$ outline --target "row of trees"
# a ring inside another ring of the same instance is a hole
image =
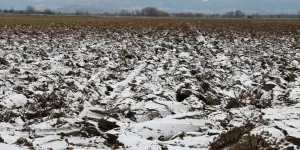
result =
[[[179,13],[174,13],[170,14],[164,11],[158,10],[157,8],[153,7],[147,7],[140,10],[136,10],[132,12],[131,12],[127,10],[122,10],[117,14],[120,16],[141,16],[158,17],[167,17],[171,16],[178,17],[204,17],[206,16],[202,13],[183,12]],[[211,16],[215,17],[219,16],[218,17],[224,16],[223,17],[232,17],[240,18],[245,17],[245,13],[244,13],[240,10],[238,10],[234,12],[233,11],[225,13],[224,15],[216,14],[211,15]],[[104,14],[108,14],[110,13],[106,13]],[[114,14],[109,14],[112,15]]]
[[[153,7],[147,7],[140,10],[136,10],[132,12],[131,12],[127,10],[122,10],[117,14],[120,16],[140,16],[157,17],[169,17],[170,15],[170,14],[164,11],[158,10],[157,8]]]
[[[116,14],[107,13],[99,14],[97,15],[114,16],[138,16],[157,17],[168,17],[172,16],[177,17],[202,17],[206,16],[202,13],[194,13],[196,14],[189,12],[183,13],[174,13],[170,14],[164,11],[158,9],[154,7],[147,7],[140,10],[136,10],[132,12],[131,12],[127,10],[122,10],[119,12],[114,13]],[[3,10],[0,9],[0,13],[10,13],[29,14],[48,14],[48,15],[52,14],[56,14],[55,12],[50,9],[46,9],[42,11],[34,9],[36,8],[32,6],[27,6],[25,10],[20,10],[20,11],[12,9],[8,10],[7,9]],[[229,12],[223,15],[225,17],[243,17],[246,15],[241,11],[239,10],[235,12]],[[91,14],[87,11],[76,11],[75,13],[71,13],[68,15],[77,15],[81,16],[85,15],[89,15]],[[222,15],[216,14],[210,16],[218,17],[219,15],[219,17]]]
[[[87,11],[77,11],[72,15],[85,16],[87,16],[91,14]]]
[[[251,15],[247,15],[243,12],[241,10],[231,11],[227,12],[223,14],[217,14],[219,13],[214,14],[194,13],[189,12],[173,13],[169,13],[156,9],[158,8],[151,7],[147,7],[141,10],[136,10],[131,12],[127,10],[121,10],[118,14],[118,12],[114,14],[108,13],[107,12],[100,15],[111,16],[141,16],[160,17],[167,17],[171,16],[176,17],[197,17],[216,18],[246,18],[244,17],[253,18],[296,18],[296,17],[300,18],[300,12],[299,10],[298,14],[281,14],[265,15],[255,14]]]
[[[181,17],[203,17],[206,16],[202,13],[193,13],[189,12],[183,13],[184,12],[178,13],[174,13],[170,14],[166,12],[156,9],[158,8],[152,7],[146,7],[141,10],[137,10],[133,12],[129,12],[128,10],[121,10],[119,13],[120,16],[143,16],[160,17],[166,17],[170,16]],[[241,18],[245,17],[245,13],[240,10],[238,10],[234,11],[228,12],[222,15],[216,14],[211,15],[213,16],[225,17],[232,18]]]
[[[141,10],[136,10],[132,12],[131,12],[127,10],[122,10],[118,13],[115,14],[105,13],[102,15],[111,16],[117,16],[115,15],[124,16],[140,16],[159,17],[167,17],[171,16],[176,17],[197,17],[216,18],[243,18],[247,17],[252,18],[295,18],[297,17],[300,18],[300,10],[298,14],[299,15],[287,14],[265,15],[255,14],[246,16],[246,14],[240,10],[233,11],[227,12],[223,14],[214,14],[194,13],[189,12],[173,13],[169,13],[156,9],[158,8],[152,7],[147,7]]]
[[[60,12],[56,13],[57,12],[50,10],[52,9],[46,9],[42,11],[34,9],[36,8],[32,6],[28,6],[24,9],[26,10],[14,10],[14,8],[9,9],[11,10],[3,9],[5,10],[0,9],[0,13],[6,13],[23,14],[44,14],[48,15],[61,14]],[[70,15],[89,15],[91,14],[87,11],[77,11],[74,13],[67,14]]]
[[[231,11],[224,14],[223,16],[229,18],[244,18],[245,17],[245,13],[240,10],[235,10],[237,11]]]
[[[0,9],[0,13],[8,13],[23,14],[55,14],[55,12],[50,9],[46,9],[42,11],[34,9],[36,8],[32,6],[27,6],[25,10],[14,10],[14,8],[9,9],[11,10],[3,9],[5,10]]]
[[[233,11],[227,12],[223,14],[209,14],[209,15],[201,13],[182,12],[180,13],[171,13],[171,14],[153,7],[147,7],[140,10],[130,11],[126,10],[122,10],[119,12],[114,13],[110,13],[106,12],[102,14],[98,14],[96,15],[111,16],[137,16],[158,17],[171,17],[169,16],[178,17],[197,17],[218,18],[242,18],[246,17],[245,13],[240,10]],[[9,13],[30,14],[49,14],[47,15],[54,14],[61,14],[60,12],[56,13],[50,9],[46,9],[42,11],[34,9],[36,8],[32,6],[28,6],[23,10],[14,10],[14,8],[2,10],[0,8],[0,13]],[[293,18],[297,17],[300,18],[300,10],[298,14],[299,15],[288,15],[284,14],[276,15],[264,15],[254,14],[247,17],[253,17],[257,18],[261,17],[282,18],[286,18],[288,17]],[[77,15],[81,16],[86,15],[92,15],[87,11],[77,11],[74,13],[70,13],[66,15]]]

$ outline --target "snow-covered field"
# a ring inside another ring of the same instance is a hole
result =
[[[299,149],[300,144],[300,51],[300,46],[296,37],[287,35],[276,36],[271,34],[261,38],[246,35],[230,33],[226,36],[215,33],[204,33],[199,31],[191,25],[187,24],[189,28],[187,32],[172,30],[153,31],[147,28],[142,32],[137,32],[125,30],[106,30],[96,31],[85,29],[73,29],[63,25],[59,28],[49,26],[47,30],[37,29],[33,26],[1,27],[0,40],[0,149],[38,149],[68,150],[103,149],[150,150],[177,150],[192,149],[196,150],[219,149],[243,150],[250,149]]]

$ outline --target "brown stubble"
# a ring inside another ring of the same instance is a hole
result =
[[[215,33],[221,36],[225,36],[229,34],[240,34],[248,36],[261,37],[271,35],[278,35],[276,36],[288,35],[299,36],[300,32],[300,20],[296,19],[223,19],[206,19],[184,18],[121,18],[113,17],[115,18],[101,17],[78,17],[38,16],[30,17],[32,16],[13,16],[15,17],[0,16],[0,31],[9,28],[14,30],[17,32],[31,32],[46,31],[53,34],[58,33],[66,33],[74,31],[80,31],[84,32],[88,31],[99,32],[104,32],[108,31],[117,32],[124,32],[144,34],[150,34],[165,31],[169,31],[184,32],[190,34],[191,36],[197,32],[200,32],[204,34],[210,33]],[[22,31],[29,29],[31,31]]]

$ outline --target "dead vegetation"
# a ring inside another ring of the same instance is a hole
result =
[[[235,127],[227,132],[220,135],[214,141],[210,146],[211,146],[210,150],[219,150],[223,149],[236,150],[264,150],[262,149],[276,150],[280,149],[278,145],[278,143],[271,143],[266,140],[267,138],[262,135],[254,135],[250,133],[254,126],[249,124],[248,125],[239,127]]]

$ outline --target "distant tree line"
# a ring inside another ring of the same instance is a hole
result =
[[[140,10],[131,11],[125,10],[126,9],[120,11],[115,14],[104,13],[103,15],[107,15],[111,16],[115,15],[122,16],[137,16],[154,17],[202,17],[205,15],[201,13],[197,13],[195,14],[190,12],[180,13],[169,13],[158,9],[154,7],[147,7]]]
[[[37,14],[54,15],[59,15],[63,13],[59,12],[56,12],[52,10],[47,8],[43,10],[36,10],[35,7],[31,6],[27,6],[24,10],[14,10],[14,8],[12,8],[8,10],[9,9],[3,9],[5,10],[0,9],[0,13],[9,14]],[[73,13],[65,13],[65,15],[89,15],[91,14],[87,11],[77,11]]]
[[[16,14],[50,14],[48,15],[53,14],[55,14],[55,12],[50,9],[46,9],[42,11],[34,9],[36,8],[32,6],[28,6],[24,9],[26,10],[14,10],[14,8],[12,8],[8,10],[9,9],[3,9],[5,10],[0,9],[0,13],[4,13],[5,15],[5,13]]]
[[[99,14],[97,15],[110,16],[138,16],[157,17],[189,17],[208,18],[298,18],[296,17],[300,18],[300,12],[299,10],[298,14],[280,14],[266,15],[254,14],[250,15],[246,15],[243,11],[239,10],[234,11],[230,11],[223,14],[217,14],[219,13],[213,14],[195,13],[189,12],[169,13],[156,9],[158,8],[152,7],[147,7],[140,10],[130,11],[126,10],[122,10],[119,12],[114,13],[116,14],[108,13]]]
[[[241,10],[231,11],[227,12],[223,14],[217,14],[219,13],[213,14],[195,13],[189,12],[169,13],[158,9],[154,7],[147,7],[140,10],[136,10],[132,11],[126,10],[125,9],[118,12],[114,13],[105,12],[100,14],[92,14],[87,11],[76,11],[73,13],[65,13],[63,14],[59,12],[56,12],[50,9],[38,10],[34,9],[36,8],[32,6],[28,6],[23,10],[14,10],[14,8],[8,9],[3,9],[5,10],[0,9],[0,13],[22,14],[35,14],[56,15],[68,15],[87,16],[91,15],[106,16],[134,16],[155,17],[188,17],[209,18],[300,18],[300,11],[296,14],[273,14],[265,15],[257,14],[247,15],[243,12]]]
[[[164,11],[158,10],[157,8],[153,7],[147,7],[145,8],[141,9],[143,10],[139,10],[131,11],[131,12],[127,10],[122,10],[118,13],[116,13],[116,15],[123,16],[139,16],[156,17],[169,17],[170,15],[170,14]]]
[[[245,13],[240,10],[235,10],[237,11],[231,11],[224,14],[223,17],[230,18],[244,18],[246,16]]]
[[[87,16],[91,14],[87,11],[77,11],[72,15],[85,16]]]

